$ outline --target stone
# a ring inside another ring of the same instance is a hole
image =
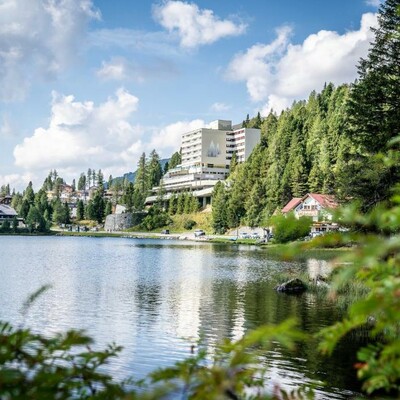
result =
[[[105,221],[104,230],[107,231],[122,231],[130,228],[141,223],[143,219],[146,215],[146,213],[142,213],[136,212],[138,213],[132,213],[112,214],[107,216]]]
[[[297,278],[291,280],[279,285],[275,287],[275,290],[279,292],[294,293],[299,293],[303,292],[307,290],[307,285],[301,280]]]

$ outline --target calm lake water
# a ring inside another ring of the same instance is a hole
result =
[[[191,343],[203,335],[210,350],[223,337],[239,338],[248,330],[265,323],[277,323],[291,316],[299,317],[302,329],[312,332],[337,320],[340,315],[336,307],[329,301],[308,293],[298,296],[290,296],[273,291],[276,281],[272,278],[277,272],[324,268],[324,260],[311,260],[300,262],[281,262],[268,258],[266,251],[252,246],[226,245],[180,241],[113,238],[59,237],[16,237],[0,236],[0,319],[19,324],[23,322],[20,308],[27,296],[44,284],[51,283],[53,287],[33,305],[24,323],[31,328],[48,334],[69,328],[85,329],[94,338],[99,348],[112,341],[125,347],[122,353],[109,367],[109,372],[119,379],[132,375],[139,379],[157,367],[166,366],[189,355]],[[265,356],[270,366],[270,387],[277,383],[289,387],[305,382],[315,382],[320,398],[346,399],[360,388],[351,366],[354,362],[354,343],[344,342],[332,358],[323,358],[316,351],[316,341],[303,346],[293,353],[283,350],[277,346]],[[330,382],[328,386],[322,386],[322,381]]]

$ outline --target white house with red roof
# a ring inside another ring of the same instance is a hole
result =
[[[333,195],[320,194],[316,193],[310,193],[301,198],[294,198],[282,209],[282,213],[285,214],[291,212],[298,218],[302,216],[307,216],[312,218],[313,222],[324,221],[332,221],[332,211],[338,207],[338,204]]]

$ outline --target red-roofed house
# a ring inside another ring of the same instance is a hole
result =
[[[299,204],[301,202],[302,198],[292,198],[285,206],[282,210],[282,213],[285,214],[289,212],[294,210]]]
[[[296,217],[307,216],[312,217],[314,222],[321,221],[332,221],[332,210],[338,207],[338,204],[333,195],[329,195],[314,193],[310,193],[301,198],[293,198],[282,210],[283,214],[293,211]]]

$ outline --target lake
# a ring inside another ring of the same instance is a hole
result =
[[[280,271],[294,272],[309,269],[316,270],[327,267],[325,261],[316,259],[294,262],[281,262],[268,257],[267,251],[255,246],[212,244],[205,242],[118,238],[0,236],[0,319],[16,324],[24,324],[32,329],[48,334],[71,328],[85,329],[96,341],[97,347],[102,348],[108,343],[115,342],[124,347],[123,353],[107,368],[116,379],[131,376],[141,378],[157,367],[167,366],[190,355],[190,345],[202,335],[208,348],[212,350],[216,343],[225,337],[238,339],[248,330],[266,323],[278,323],[291,316],[297,317],[303,330],[313,333],[339,319],[341,313],[331,301],[312,293],[292,296],[274,292],[275,281],[272,277]],[[314,382],[320,399],[346,399],[359,390],[359,384],[351,367],[354,362],[354,342],[344,342],[331,358],[324,358],[316,352],[316,342],[312,341],[291,353],[277,346],[265,356],[270,366],[270,387],[277,383],[290,388],[304,382]],[[24,320],[20,310],[25,298],[44,284],[51,284],[52,288],[36,301]],[[322,386],[321,381],[330,382],[327,386]]]

